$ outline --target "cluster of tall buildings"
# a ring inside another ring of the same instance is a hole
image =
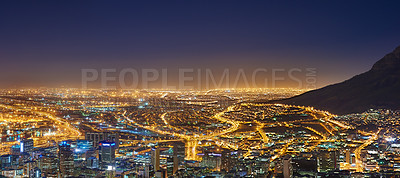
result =
[[[146,178],[154,177],[159,178],[163,178],[172,176],[176,175],[177,171],[182,168],[184,168],[185,158],[185,144],[182,142],[173,142],[172,144],[155,146],[151,148],[150,157],[150,162],[145,167],[145,171],[143,175]]]
[[[181,142],[173,142],[152,146],[148,152],[148,161],[142,164],[122,158],[117,159],[119,148],[119,142],[120,135],[115,132],[87,132],[84,140],[64,140],[52,146],[41,148],[35,148],[33,139],[27,139],[21,140],[19,144],[13,146],[9,154],[0,156],[0,169],[1,175],[8,177],[32,177],[36,178],[43,177],[56,177],[60,178],[65,177],[117,177],[121,176],[128,177],[141,176],[147,178],[153,177],[164,178],[172,176],[185,167],[185,143]]]
[[[106,132],[98,132],[94,133],[86,133],[86,140],[68,140],[62,141],[53,146],[42,148],[34,148],[34,141],[31,139],[24,139],[19,142],[20,143],[11,147],[10,154],[3,155],[0,157],[1,175],[8,177],[74,177],[78,176],[89,177],[101,175],[107,175],[111,177],[116,166],[116,160],[115,156],[119,143],[119,137],[118,133]]]

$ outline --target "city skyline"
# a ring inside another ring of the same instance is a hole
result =
[[[398,2],[382,1],[248,1],[225,0],[217,1],[186,1],[182,0],[160,1],[3,1],[0,5],[0,178],[71,178],[117,178],[251,178],[400,177],[400,30]]]

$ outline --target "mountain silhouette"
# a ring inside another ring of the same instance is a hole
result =
[[[383,58],[376,62],[370,70],[364,73],[355,76],[350,79],[343,82],[331,85],[318,89],[310,91],[294,97],[278,101],[272,101],[276,103],[311,106],[315,108],[328,111],[335,114],[344,114],[362,112],[371,108],[380,109],[378,108],[391,109],[400,109],[400,45],[392,52],[384,56]]]

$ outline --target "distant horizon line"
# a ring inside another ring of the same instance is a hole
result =
[[[313,89],[302,88],[290,87],[280,87],[270,88],[266,87],[262,88],[256,88],[248,87],[250,88],[245,88],[239,87],[241,88],[224,88],[204,89],[189,89],[169,88],[140,88],[136,89],[132,88],[133,89],[125,88],[119,88],[115,89],[96,87],[87,88],[71,87],[25,87],[17,88],[11,87],[9,88],[0,88],[0,90],[33,90],[42,89],[55,90],[59,89],[59,90],[63,89],[76,90],[97,90],[118,91],[122,91],[126,90],[127,91],[131,90],[132,91],[151,90],[172,91],[207,91],[228,90],[234,90],[232,91],[239,90],[276,90],[280,89],[285,90],[297,90],[302,91],[302,90],[306,91],[315,90]]]

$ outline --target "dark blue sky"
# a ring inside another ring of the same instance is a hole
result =
[[[318,82],[320,86],[344,80],[354,75],[368,70],[377,60],[400,44],[400,3],[385,1],[296,1],[292,2],[272,1],[185,1],[180,1],[53,1],[0,1],[0,81],[2,86],[17,85],[26,82],[35,82],[48,80],[45,76],[56,76],[65,81],[76,80],[81,68],[175,68],[179,67],[210,68],[217,70],[243,68],[251,70],[258,67],[269,68],[300,68],[313,67],[318,69]]]

